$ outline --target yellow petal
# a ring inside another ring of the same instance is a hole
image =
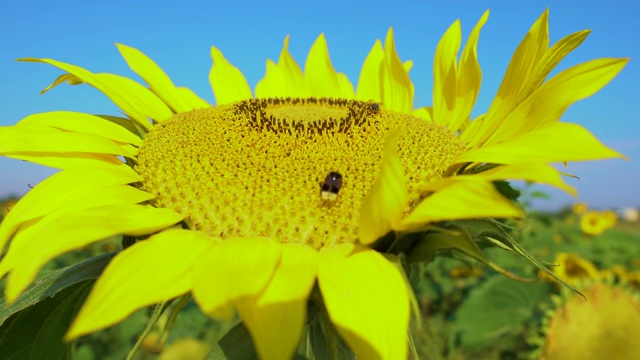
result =
[[[230,319],[233,314],[229,312],[229,305],[244,297],[255,296],[261,293],[272,277],[281,257],[281,245],[274,240],[263,238],[233,238],[211,247],[194,269],[193,282],[194,286],[193,291],[194,298],[204,312],[216,318]]]
[[[429,121],[433,121],[433,108],[431,107],[420,107],[422,108],[415,109],[412,113],[413,116]]]
[[[283,244],[280,262],[276,271],[268,286],[260,296],[258,304],[275,304],[293,300],[299,300],[307,298],[315,282],[317,267],[317,252],[308,246],[304,245],[287,244]]]
[[[307,91],[304,75],[300,67],[288,51],[289,35],[287,35],[278,61],[278,65],[284,76],[290,83],[289,85],[292,90],[288,96],[291,96],[306,97]]]
[[[380,171],[372,187],[367,194],[363,202],[359,230],[359,241],[363,244],[370,244],[390,231],[398,224],[403,215],[408,202],[408,195],[404,173],[397,151],[397,142],[400,132],[396,130],[390,133],[385,141],[385,148]]]
[[[115,89],[122,94],[122,97],[126,97],[128,109],[122,108],[121,104],[116,103],[124,112],[135,120],[140,116],[147,116],[157,123],[161,122],[173,116],[171,109],[155,94],[147,88],[133,80],[129,78],[118,75],[107,73],[94,74],[103,83],[106,88]],[[145,117],[144,125],[149,124]]]
[[[265,76],[258,82],[255,88],[256,98],[282,97],[286,97],[288,92],[290,89],[285,78],[277,64],[267,58]]]
[[[513,102],[520,97],[520,93],[527,88],[529,83],[533,80],[534,70],[548,49],[549,45],[548,24],[548,8],[541,15],[532,26],[525,37],[521,42],[513,55],[495,99],[508,99]],[[516,104],[501,103],[506,108],[512,107]]]
[[[19,61],[41,62],[49,64],[59,68],[78,77],[88,84],[100,90],[128,115],[147,130],[151,130],[152,126],[147,119],[150,118],[156,121],[162,121],[172,116],[171,110],[154,94],[150,90],[130,79],[111,74],[95,74],[83,68],[69,64],[50,59],[44,59],[26,58]]]
[[[587,130],[581,126],[576,124],[556,122],[497,144],[472,150],[454,160],[453,163],[478,162],[484,162],[500,164],[509,164],[527,162],[541,162],[545,163],[552,162],[577,161],[617,158],[625,158],[621,154],[606,147]]]
[[[318,281],[330,319],[339,333],[360,359],[407,359],[407,343],[406,334],[409,321],[409,300],[404,280],[397,268],[380,254],[366,247],[352,244],[344,244],[334,248],[325,248],[320,253],[318,272]]]
[[[584,30],[569,35],[560,40],[544,53],[544,55],[536,65],[536,69],[535,76],[530,77],[526,87],[521,92],[518,99],[523,99],[531,94],[540,87],[549,74],[559,63],[567,55],[578,47],[586,38],[589,34],[591,30]]]
[[[111,122],[120,126],[127,130],[139,138],[143,138],[145,134],[144,130],[134,122],[130,120],[132,119],[117,116],[105,115],[95,115],[104,120]]]
[[[384,59],[384,51],[380,40],[376,40],[368,54],[362,66],[359,77],[357,89],[356,98],[364,101],[373,100],[377,102],[382,101],[382,91],[381,70],[382,63]]]
[[[492,145],[546,125],[559,120],[561,116],[570,105],[597,92],[615,77],[627,63],[629,59],[597,59],[577,65],[562,72],[545,83],[534,93],[523,102],[511,113],[505,118],[501,125],[483,146]]]
[[[21,126],[27,124],[34,125],[47,126],[62,130],[97,135],[112,140],[139,146],[143,140],[123,127],[109,121],[105,121],[103,118],[89,114],[77,112],[63,111],[48,112],[30,115],[19,121],[15,126]]]
[[[469,181],[458,181],[424,199],[403,221],[403,229],[409,230],[433,222],[448,220],[482,218],[492,217],[497,218],[514,218],[521,217],[523,213],[497,191],[492,183],[484,180],[469,179]]]
[[[211,106],[208,103],[196,95],[189,89],[176,87],[171,80],[166,74],[153,60],[137,49],[121,44],[116,44],[120,53],[131,69],[144,80],[155,94],[159,97],[176,113],[184,112],[199,108],[207,108]]]
[[[68,74],[63,74],[59,76],[54,81],[54,82],[43,90],[42,89],[41,94],[43,94],[54,87],[61,84],[65,82],[69,85],[79,85],[84,83],[84,81],[75,75],[66,73]]]
[[[408,60],[403,63],[403,67],[404,67],[406,72],[409,73],[413,66],[414,65],[412,60]]]
[[[350,99],[354,99],[355,95],[352,84],[348,77],[343,73],[337,73],[337,78],[339,86],[340,97]]]
[[[84,198],[99,189],[109,186],[127,184],[143,180],[142,178],[129,167],[120,168],[108,167],[76,167],[59,172],[44,180],[27,193],[11,210],[0,224],[0,253],[9,238],[22,223],[41,217]]]
[[[109,167],[119,167],[123,168],[128,166],[117,157],[109,154],[83,153],[58,153],[54,155],[50,153],[26,152],[28,153],[15,153],[3,155],[8,158],[18,159],[58,169],[66,169],[76,167],[87,167],[91,166],[96,167],[102,166]]]
[[[251,90],[244,76],[241,71],[230,63],[217,48],[212,46],[211,49],[211,55],[213,62],[212,68],[209,73],[209,80],[217,105],[229,104],[238,101],[250,99],[253,97]]]
[[[468,143],[472,139],[476,136],[478,136],[482,128],[483,130],[486,114],[482,114],[471,121],[468,126],[461,131],[460,135],[460,139]],[[468,147],[472,147],[469,144]]]
[[[525,91],[530,91],[530,84],[537,80],[536,68],[548,49],[549,44],[548,27],[548,8],[535,22],[512,56],[511,60],[497,94],[493,101],[487,114],[487,119],[480,130],[473,134],[467,132],[467,136],[474,135],[466,141],[472,146],[481,145],[500,125],[505,116],[511,111],[529,94]]]
[[[435,123],[441,126],[447,126],[449,119],[448,115],[455,109],[457,98],[458,89],[457,78],[457,56],[461,43],[461,30],[460,21],[456,20],[447,30],[437,45],[434,61],[434,80],[433,103],[433,118]]]
[[[297,63],[290,54],[288,50],[288,46],[290,37],[287,35],[277,64],[270,60],[267,60],[267,70],[264,78],[257,83],[255,92],[257,98],[278,97],[309,97],[307,86],[301,69]]]
[[[385,41],[384,52],[384,58],[382,62],[382,101],[386,108],[402,113],[410,113],[413,107],[414,87],[407,70],[406,70],[397,53],[393,35],[393,28],[389,28]]]
[[[20,153],[32,154],[37,153],[51,153],[55,154],[64,153],[96,153],[118,155],[130,157],[136,156],[132,149],[128,150],[123,146],[102,136],[85,133],[73,132],[66,132],[46,126],[35,125],[14,126],[0,127],[0,155],[8,155]]]
[[[11,274],[7,282],[6,295],[8,302],[14,301],[17,297],[33,280],[42,266],[55,257],[70,251],[109,237],[121,234],[140,235],[150,234],[175,224],[184,217],[171,210],[162,208],[158,209],[150,206],[130,205],[125,203],[117,205],[107,205],[70,211],[63,211],[52,214],[18,232],[11,243],[7,254],[0,264],[0,278],[10,269]],[[123,197],[117,197],[112,202],[124,201]]]
[[[261,359],[288,359],[292,358],[298,346],[303,332],[306,315],[307,301],[316,279],[317,263],[317,252],[308,246],[298,245],[283,245],[280,263],[271,281],[263,293],[258,296],[241,299],[236,303],[239,314],[252,336],[259,355]]]
[[[550,185],[565,191],[573,196],[577,195],[576,190],[564,182],[557,170],[548,164],[540,163],[520,163],[512,165],[502,166],[469,176],[477,176],[491,181],[500,180],[522,180]]]
[[[312,46],[308,54],[305,64],[305,79],[311,96],[318,97],[337,97],[349,99],[354,99],[354,92],[353,87],[349,81],[340,80],[340,75],[344,76],[344,74],[338,74],[333,67],[329,56],[327,44],[324,34],[320,34]]]
[[[135,244],[118,254],[104,270],[66,335],[67,341],[112,325],[122,320],[138,309],[176,297],[191,290],[191,271],[198,258],[212,245],[212,240],[201,233],[179,229],[170,229]]]
[[[443,178],[429,183],[421,188],[422,191],[437,191],[447,187],[451,184],[460,181],[478,180],[482,179],[491,181],[508,180],[522,180],[550,185],[565,191],[575,196],[577,194],[575,189],[564,182],[558,171],[550,165],[543,163],[515,163],[517,164],[499,166],[492,169],[469,175],[461,175],[454,177]]]
[[[489,12],[487,9],[472,31],[463,50],[460,60],[458,72],[457,99],[454,110],[448,123],[448,128],[455,132],[459,130],[470,116],[472,110],[477,98],[480,88],[482,79],[482,75],[479,63],[477,57],[477,45],[481,29],[488,19]]]

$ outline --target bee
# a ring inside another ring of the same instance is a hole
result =
[[[342,186],[342,176],[339,172],[331,171],[326,177],[324,181],[321,185],[321,196],[323,200],[332,202],[336,200],[339,191]]]
[[[380,107],[381,103],[375,102],[372,100],[370,100],[369,103],[369,110],[374,114],[379,112],[380,111]]]

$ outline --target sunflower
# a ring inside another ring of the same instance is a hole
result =
[[[531,342],[537,348],[531,353],[531,358],[542,359],[632,359],[640,352],[640,347],[634,335],[640,330],[640,303],[637,292],[621,284],[616,284],[609,280],[586,282],[582,286],[588,301],[574,293],[563,292],[560,296],[554,296],[554,305],[545,311],[546,314],[539,333]]]
[[[588,209],[588,204],[585,202],[577,202],[572,205],[572,210],[573,214],[580,215],[585,213]]]
[[[0,248],[10,244],[0,265],[0,276],[8,275],[5,298],[11,303],[28,287],[43,266],[54,257],[119,233],[131,240],[105,268],[65,337],[69,340],[115,324],[142,307],[190,294],[203,312],[217,319],[231,319],[236,312],[250,333],[261,359],[292,358],[303,335],[309,301],[324,313],[323,330],[336,331],[359,358],[406,358],[410,307],[414,298],[403,270],[404,264],[423,261],[444,250],[454,250],[485,262],[503,272],[479,250],[488,245],[499,246],[529,257],[494,219],[514,219],[523,215],[506,180],[515,179],[547,184],[574,193],[549,163],[621,157],[580,126],[557,121],[569,105],[602,89],[625,65],[626,59],[597,59],[570,68],[545,81],[551,70],[586,38],[588,30],[571,34],[549,48],[547,11],[537,20],[515,52],[496,97],[486,114],[470,121],[482,78],[476,50],[480,32],[490,13],[485,12],[472,31],[460,55],[461,26],[458,20],[446,31],[435,51],[433,107],[412,109],[414,90],[409,74],[413,62],[399,60],[391,28],[384,42],[376,41],[363,63],[356,91],[346,76],[333,70],[324,36],[320,35],[308,53],[303,71],[289,53],[287,36],[278,62],[267,61],[266,73],[253,92],[239,69],[230,64],[215,46],[210,50],[214,62],[208,77],[217,103],[213,107],[188,89],[176,86],[152,60],[133,47],[117,44],[120,54],[147,86],[115,74],[97,73],[52,59],[21,59],[53,65],[65,72],[44,92],[62,83],[88,84],[105,93],[127,116],[123,117],[60,111],[30,115],[13,126],[0,128],[0,155],[62,169],[29,192],[7,216],[0,229]]]
[[[617,222],[617,215],[614,211],[610,210],[601,211],[593,210],[589,210],[580,215],[580,227],[584,234],[591,235],[598,235],[602,234],[606,230],[615,226]]]
[[[586,279],[599,279],[601,276],[596,266],[590,261],[575,254],[565,253],[561,252],[557,254],[554,262],[556,265],[553,269],[553,273],[558,277],[575,286],[578,285]],[[541,271],[541,278],[545,280],[551,280],[553,279]]]

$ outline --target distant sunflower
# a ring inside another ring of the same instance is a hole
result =
[[[559,278],[574,286],[578,285],[586,279],[599,279],[601,275],[600,275],[596,266],[590,261],[575,254],[563,253],[558,253],[554,261],[553,273]],[[552,281],[552,278],[546,274],[541,273],[541,278],[545,280]]]
[[[588,210],[588,204],[585,202],[577,202],[572,205],[572,212],[577,215],[580,215],[584,213]]]
[[[601,211],[593,210],[589,210],[580,215],[580,226],[583,232],[588,235],[598,235],[602,234],[606,230],[615,226],[617,222],[617,216],[615,212],[611,210]]]
[[[436,50],[433,107],[413,109],[413,84],[408,73],[412,63],[400,61],[390,29],[383,45],[377,40],[363,64],[356,92],[346,76],[333,70],[323,34],[312,46],[303,71],[288,52],[288,36],[278,62],[267,61],[267,73],[252,92],[243,75],[214,47],[210,50],[214,62],[208,77],[218,106],[212,106],[188,89],[177,87],[151,59],[132,47],[118,45],[121,55],[149,88],[119,75],[97,73],[52,59],[21,59],[49,64],[66,71],[47,90],[66,81],[72,84],[86,83],[106,94],[127,117],[100,116],[64,111],[30,115],[13,126],[0,128],[0,155],[63,169],[29,191],[7,216],[0,228],[0,248],[12,240],[0,265],[0,277],[9,274],[5,296],[12,302],[25,290],[45,264],[58,255],[120,233],[140,239],[119,253],[103,272],[67,334],[69,340],[119,322],[135,310],[191,292],[202,311],[215,318],[230,318],[236,310],[248,329],[262,359],[292,358],[303,334],[308,300],[321,301],[330,323],[360,358],[406,358],[411,291],[401,270],[403,252],[412,261],[423,261],[425,248],[479,249],[457,244],[463,233],[441,232],[447,222],[472,219],[521,217],[521,211],[495,187],[494,182],[516,179],[548,184],[574,193],[549,163],[620,157],[579,125],[557,122],[569,105],[598,91],[624,67],[626,59],[598,59],[572,67],[543,82],[560,60],[584,40],[588,30],[569,35],[550,48],[545,11],[516,50],[495,100],[487,113],[470,122],[470,114],[480,89],[481,73],[475,52],[480,32],[489,15],[487,11],[472,31],[458,62],[461,39],[460,21],[456,21],[443,36]],[[414,244],[398,245],[413,234]]]
[[[539,347],[532,353],[532,358],[548,360],[561,359],[602,359],[623,360],[636,358],[640,350],[640,346],[635,335],[640,329],[640,302],[638,293],[625,286],[613,284],[609,281],[600,282],[596,281],[590,284],[585,283],[581,288],[588,300],[576,294],[563,291],[562,295],[554,297],[554,306],[548,309],[537,339],[531,342]]]

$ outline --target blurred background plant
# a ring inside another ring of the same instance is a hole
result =
[[[494,249],[487,250],[490,258],[507,270],[532,282],[517,282],[498,273],[482,264],[468,259],[462,260],[454,253],[444,253],[426,264],[416,265],[410,269],[410,277],[420,304],[420,321],[413,321],[411,330],[418,355],[426,359],[608,359],[628,359],[631,354],[640,354],[637,336],[640,330],[640,260],[637,255],[640,242],[640,225],[637,208],[618,211],[589,209],[586,203],[576,203],[555,213],[543,213],[528,209],[529,217],[519,225],[522,234],[517,241],[537,258],[547,261],[554,274],[581,292],[573,292],[510,252]],[[200,312],[191,299],[186,303],[175,319],[171,316],[176,300],[147,334],[134,358],[145,360],[196,359],[215,358],[210,349],[235,324],[214,322]],[[74,359],[124,359],[143,332],[154,309],[148,308],[135,313],[119,325],[81,338],[75,345]],[[29,323],[29,311],[21,311],[18,316],[0,317],[0,354],[7,343],[20,339],[36,337],[47,325]],[[120,250],[122,238],[114,238],[57,258],[49,264],[44,274],[90,257]],[[525,207],[532,198],[545,197],[544,193],[533,191],[525,186],[521,198]],[[0,199],[0,220],[15,203],[17,198]],[[45,308],[35,309],[46,301],[26,310],[49,311]],[[0,291],[4,286],[4,279],[0,284]],[[29,346],[38,346],[35,340]]]

